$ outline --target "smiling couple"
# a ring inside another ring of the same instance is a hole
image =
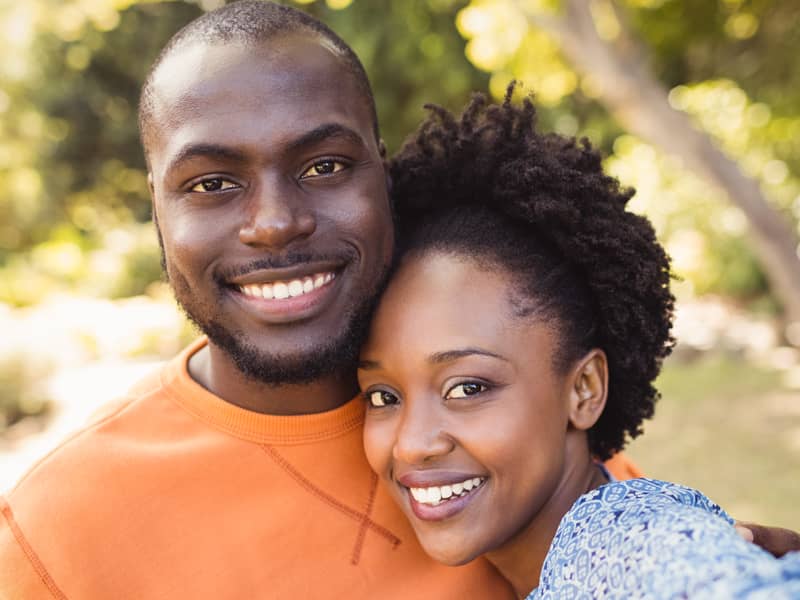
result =
[[[156,223],[167,276],[180,305],[206,335],[36,465],[0,503],[0,598],[495,598],[534,597],[660,597],[659,592],[755,590],[789,593],[798,561],[778,560],[736,536],[727,515],[696,491],[652,480],[632,479],[636,472],[617,451],[653,411],[653,380],[668,349],[672,301],[667,260],[646,220],[623,210],[630,193],[602,173],[596,153],[567,139],[535,133],[533,106],[489,106],[478,97],[459,120],[438,110],[388,167],[366,74],[352,51],[332,32],[302,12],[265,2],[242,1],[202,16],[175,35],[154,64],[142,91],[140,119]]]

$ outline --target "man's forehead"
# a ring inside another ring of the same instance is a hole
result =
[[[258,130],[277,131],[291,122],[305,121],[309,129],[317,122],[340,121],[366,139],[372,135],[372,119],[368,101],[345,62],[326,45],[309,36],[284,36],[267,44],[228,43],[224,44],[196,43],[178,50],[160,66],[154,77],[151,96],[153,133],[172,147],[185,141],[175,138],[192,137],[219,137],[212,132],[225,132],[225,123],[234,120],[249,119],[250,135],[259,136]]]
[[[159,104],[168,107],[190,96],[201,95],[210,88],[228,86],[233,94],[240,87],[251,88],[258,80],[267,81],[275,92],[291,93],[317,88],[321,91],[331,90],[326,84],[337,80],[342,88],[348,80],[356,80],[347,64],[333,47],[317,37],[303,34],[289,34],[264,42],[241,42],[213,43],[195,42],[175,50],[159,66],[153,76],[153,92]]]

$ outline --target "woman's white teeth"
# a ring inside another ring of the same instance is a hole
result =
[[[329,272],[292,280],[240,286],[242,293],[248,296],[269,299],[284,299],[299,296],[313,291],[328,283],[335,278],[335,273]]]
[[[436,505],[452,497],[459,497],[478,487],[485,479],[480,477],[476,477],[463,481],[463,482],[440,486],[435,486],[424,488],[413,487],[409,488],[411,495],[417,502],[432,505]]]

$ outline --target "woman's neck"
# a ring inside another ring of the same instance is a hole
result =
[[[518,598],[524,598],[538,585],[543,564],[548,551],[562,518],[581,495],[606,483],[608,480],[592,459],[584,445],[583,453],[578,450],[578,455],[584,455],[578,460],[571,459],[568,451],[563,475],[553,494],[528,525],[502,546],[484,555],[512,585]]]

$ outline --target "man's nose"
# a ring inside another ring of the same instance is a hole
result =
[[[240,241],[245,245],[278,248],[285,247],[296,239],[310,236],[316,230],[316,221],[313,211],[301,201],[299,190],[290,189],[292,185],[282,185],[275,183],[262,183],[249,201],[247,217],[239,232]]]
[[[454,449],[455,442],[449,433],[445,422],[438,413],[437,407],[426,406],[411,406],[407,402],[398,431],[393,450],[394,458],[410,465],[419,465],[430,462],[446,455]],[[424,403],[437,402],[439,398],[423,401]]]

